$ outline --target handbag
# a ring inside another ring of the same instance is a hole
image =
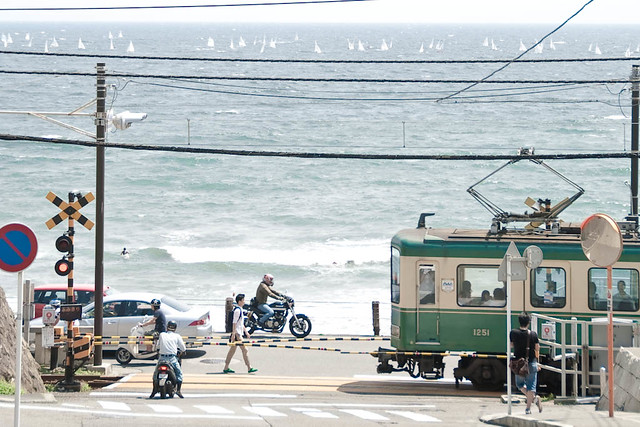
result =
[[[527,338],[526,357],[524,358],[512,359],[509,363],[509,367],[514,374],[523,377],[529,375],[528,359],[530,344],[530,333],[528,330]]]

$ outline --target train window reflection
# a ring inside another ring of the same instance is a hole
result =
[[[539,267],[531,271],[531,304],[535,307],[552,307],[557,308],[566,306],[566,273],[563,268],[549,267]]]
[[[504,283],[497,281],[497,266],[470,266],[460,265],[458,268],[457,281],[458,285],[457,290],[457,301],[459,306],[471,306],[504,307],[506,304],[506,295]]]
[[[638,311],[638,286],[639,276],[637,270],[629,269],[617,269],[612,269],[612,288],[613,310],[622,311]],[[606,269],[600,268],[591,268],[588,274],[588,303],[589,309],[607,311],[607,273]]]
[[[421,265],[419,268],[419,298],[420,304],[435,304],[435,270],[434,266],[430,265]]]
[[[391,252],[391,302],[396,304],[400,302],[400,276],[399,278],[400,270],[400,254],[398,249],[392,247]]]

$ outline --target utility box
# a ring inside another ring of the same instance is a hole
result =
[[[613,318],[613,335],[614,361],[618,352],[616,349],[620,347],[636,347],[639,343],[638,330],[639,324],[630,319]],[[592,321],[592,334],[590,346],[608,347],[608,318],[594,318]],[[607,368],[608,362],[608,350],[591,350],[591,367],[590,371],[597,372],[603,367]],[[591,376],[591,384],[599,387],[600,381],[599,376]]]

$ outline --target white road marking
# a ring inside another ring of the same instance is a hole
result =
[[[131,409],[128,405],[123,402],[109,401],[103,401],[101,400],[97,402],[103,407],[101,408],[109,410],[126,411],[131,411]]]
[[[291,411],[300,412],[308,416],[316,418],[333,419],[340,418],[335,415],[321,410],[316,408],[302,407],[290,407]]]
[[[275,402],[264,403],[252,403],[252,406],[288,406],[292,407],[296,406],[307,407],[336,407],[359,408],[375,408],[377,409],[392,408],[427,409],[435,409],[435,405],[402,404],[373,404],[341,403],[301,403],[289,402],[291,403]]]
[[[177,407],[172,405],[156,404],[147,404],[147,406],[151,408],[153,410],[158,413],[162,413],[164,414],[171,413],[173,414],[182,413],[181,409]]]
[[[233,411],[217,405],[194,405],[194,407],[199,409],[207,413],[212,414],[231,414],[235,413]]]
[[[79,404],[63,403],[60,405],[62,406],[74,408],[86,408],[87,406]]]
[[[263,417],[267,416],[286,417],[287,415],[283,413],[274,410],[268,407],[264,406],[254,407],[256,406],[245,406],[244,409],[250,412]]]
[[[286,398],[293,399],[297,398],[297,395],[286,394],[269,394],[247,393],[204,393],[200,394],[194,393],[184,393],[184,398],[196,398],[219,397],[240,397],[263,398]],[[148,397],[151,393],[129,392],[124,392],[115,391],[111,392],[91,392],[89,396],[104,397]]]
[[[119,384],[124,383],[128,381],[136,374],[130,374],[122,378],[118,381],[111,384],[103,388],[106,389],[111,389],[116,388]]]
[[[425,422],[441,422],[441,420],[437,418],[424,414],[414,413],[416,412],[402,411],[385,411],[388,413],[408,418],[414,421]]]
[[[340,412],[344,412],[366,420],[379,421],[385,421],[389,420],[388,418],[379,414],[370,411],[358,409],[340,409]]]

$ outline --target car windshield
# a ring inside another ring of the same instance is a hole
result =
[[[182,312],[186,312],[190,310],[191,309],[188,305],[168,296],[165,296],[161,298],[161,302],[177,310]]]

